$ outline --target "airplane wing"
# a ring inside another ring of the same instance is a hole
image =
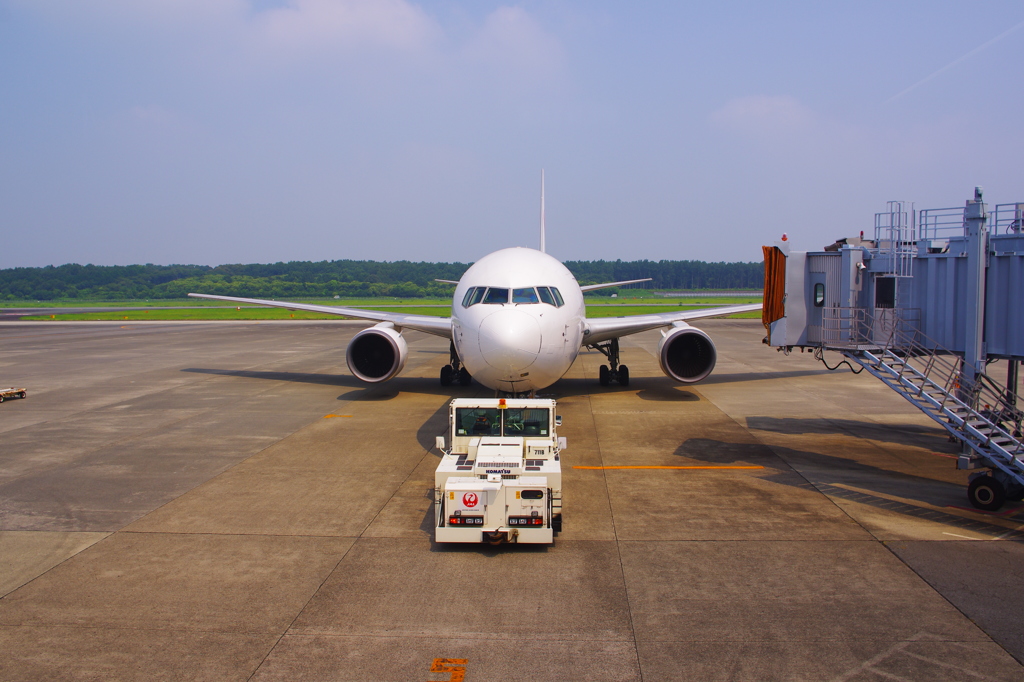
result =
[[[323,313],[381,322],[392,322],[398,331],[407,328],[439,336],[450,339],[452,335],[451,318],[408,314],[340,307],[246,298],[190,293],[189,297],[228,301],[233,302]]]
[[[584,285],[580,287],[581,291],[586,292],[604,288],[619,286],[649,281],[653,278],[642,278],[633,280],[605,283],[590,285]]]
[[[585,329],[589,332],[583,336],[583,345],[589,345],[607,340],[671,325],[676,322],[762,310],[762,303],[725,306],[695,310],[619,317],[589,318],[585,320]]]

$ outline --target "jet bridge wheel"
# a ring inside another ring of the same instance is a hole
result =
[[[971,480],[968,489],[968,498],[973,507],[987,511],[996,511],[1001,508],[1006,498],[1005,488],[995,477],[986,474],[975,478]]]

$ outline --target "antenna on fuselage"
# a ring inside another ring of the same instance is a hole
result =
[[[541,193],[540,216],[540,250],[542,253],[546,253],[546,246],[545,242],[546,238],[545,231],[545,207],[544,176],[544,171],[542,168],[542,182]]]

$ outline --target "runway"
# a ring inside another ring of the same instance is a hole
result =
[[[430,539],[430,491],[450,398],[491,395],[481,386],[441,388],[437,379],[449,342],[418,333],[408,333],[410,356],[403,375],[382,385],[366,386],[348,375],[345,344],[364,322],[0,323],[0,386],[26,386],[30,396],[0,406],[0,680],[450,680],[453,672],[430,672],[437,659],[456,659],[467,680],[1024,680],[1024,505],[1010,502],[996,515],[966,509],[966,473],[954,469],[954,449],[941,429],[869,375],[827,370],[807,353],[784,356],[759,342],[765,333],[758,320],[707,320],[699,324],[716,342],[720,356],[714,375],[696,386],[679,386],[661,374],[654,356],[657,332],[622,338],[622,357],[633,378],[629,388],[598,386],[599,352],[585,352],[546,396],[557,398],[569,447],[563,454],[565,527],[552,546],[438,546]]]

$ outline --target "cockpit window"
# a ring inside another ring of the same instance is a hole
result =
[[[512,302],[516,304],[536,304],[542,302],[559,308],[565,303],[556,287],[526,287],[511,290]],[[509,302],[510,289],[502,288],[472,287],[466,292],[461,305],[466,308],[480,303],[491,304],[505,304]]]
[[[534,288],[530,287],[531,288],[518,288],[513,290],[512,302],[515,304],[532,304],[539,303],[538,295]]]
[[[463,307],[469,307],[478,303],[482,300],[484,295],[486,292],[486,287],[471,287],[466,294],[463,301]]]
[[[486,304],[503,304],[508,303],[509,297],[509,290],[505,288],[492,288],[494,287],[488,289],[483,301]]]

